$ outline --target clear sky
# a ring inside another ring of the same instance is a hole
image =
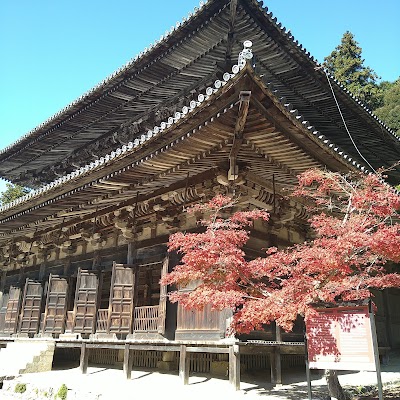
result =
[[[137,54],[190,12],[198,4],[198,0],[95,0],[0,0],[0,148],[4,148],[92,87]],[[365,64],[373,68],[382,79],[392,81],[400,77],[400,0],[337,0],[333,1],[311,0],[265,0],[264,5],[268,7],[285,27],[290,28],[293,35],[320,61],[338,45],[344,32],[350,29],[362,48]],[[5,187],[0,183],[0,191]]]

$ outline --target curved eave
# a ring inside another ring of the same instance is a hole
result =
[[[176,152],[174,145],[178,147],[191,139],[191,133],[209,129],[215,121],[234,107],[237,102],[237,92],[234,87],[247,77],[272,99],[276,107],[284,117],[286,122],[297,137],[297,144],[302,140],[307,142],[305,147],[295,145],[295,151],[304,155],[307,168],[318,166],[328,166],[338,171],[358,170],[367,173],[366,168],[358,163],[319,132],[288,104],[283,104],[262,82],[253,72],[249,66],[236,74],[231,74],[229,81],[224,84],[216,83],[214,88],[208,88],[206,93],[199,96],[200,101],[191,108],[185,106],[181,116],[175,116],[173,124],[165,122],[153,130],[142,135],[127,147],[117,149],[98,163],[92,163],[1,208],[0,212],[1,238],[6,239],[13,233],[17,234],[29,224],[37,224],[44,216],[48,224],[53,224],[58,219],[64,220],[62,214],[77,199],[75,214],[81,209],[80,202],[84,199],[90,203],[89,210],[82,209],[82,214],[87,215],[102,202],[94,201],[99,194],[109,192],[111,197],[103,203],[110,203],[117,204],[128,195],[131,199],[134,192],[140,189],[144,192],[166,186],[166,178],[156,178],[165,172],[159,170],[155,176],[142,174],[141,168],[152,168],[153,163],[158,164],[160,158],[167,160],[169,151]],[[178,179],[184,179],[187,173],[196,162],[199,153],[206,158],[212,148],[219,149],[219,140],[225,141],[216,134],[214,141],[193,139],[194,143],[189,146],[191,153],[184,162],[186,170],[176,165],[167,169],[171,183]],[[249,137],[250,144],[256,144],[261,152],[268,149],[269,139],[255,143],[253,138]],[[304,170],[293,167],[288,176],[294,183],[296,174]],[[132,179],[123,179],[125,174],[135,174],[140,178],[137,183],[131,184]],[[227,124],[224,135],[228,138],[232,136],[232,124]],[[200,171],[205,171],[216,164],[212,161],[209,165],[200,167]],[[151,182],[155,182],[151,188],[146,186]],[[275,150],[280,149],[278,140]],[[209,147],[202,150],[205,142]],[[199,120],[203,122],[198,125]]]

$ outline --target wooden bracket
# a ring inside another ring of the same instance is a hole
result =
[[[234,181],[238,178],[239,174],[239,170],[236,162],[238,153],[243,142],[243,133],[245,126],[247,118],[250,103],[251,91],[241,91],[239,97],[239,109],[234,131],[234,138],[231,150],[229,156],[229,162],[228,181]]]

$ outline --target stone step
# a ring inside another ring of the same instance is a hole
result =
[[[55,347],[55,343],[51,341],[39,341],[15,340],[17,341],[8,343],[7,347],[1,350],[0,355],[0,377],[7,377],[16,376],[23,373],[32,372],[39,372],[51,370]]]

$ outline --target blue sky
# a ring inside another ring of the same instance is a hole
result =
[[[4,148],[82,94],[114,71],[159,37],[198,5],[198,0],[153,0],[148,2],[135,0],[85,0],[38,0],[1,0],[0,5],[0,113],[0,148]],[[317,0],[265,0],[264,3],[283,25],[291,29],[293,35],[320,61],[338,45],[344,32],[350,29],[362,48],[365,64],[371,67],[385,80],[393,81],[400,76],[400,25],[398,19],[400,12],[400,0],[336,0],[332,2]],[[5,187],[0,183],[0,191]]]

